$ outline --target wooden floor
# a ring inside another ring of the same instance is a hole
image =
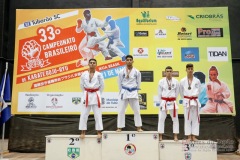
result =
[[[45,153],[22,153],[12,152],[8,152],[7,148],[8,144],[8,142],[6,139],[4,142],[4,151],[3,158],[2,160],[45,160]],[[225,153],[223,154],[218,154],[218,160],[240,160],[240,155],[238,155],[235,153]],[[0,159],[1,160],[1,158]]]

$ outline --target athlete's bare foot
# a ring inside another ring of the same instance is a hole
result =
[[[117,132],[121,132],[122,130],[123,129],[119,128],[115,131]]]
[[[85,138],[85,133],[84,129],[81,133],[80,138],[83,139]]]
[[[191,135],[188,135],[187,142],[190,142],[192,140]]]
[[[199,140],[193,135],[192,137],[192,141],[196,142],[197,141]]]
[[[142,127],[137,127],[137,132],[142,132],[144,131],[140,128]]]
[[[97,133],[97,137],[98,139],[102,138],[102,136],[101,131],[98,131]]]
[[[178,139],[177,134],[174,134],[174,141],[178,141]]]

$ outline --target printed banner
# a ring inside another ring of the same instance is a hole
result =
[[[224,114],[235,115],[234,93],[228,13],[228,7],[208,7],[206,8],[136,8],[60,9],[45,10],[41,9],[19,9],[16,13],[16,28],[14,72],[12,100],[12,114],[79,114],[85,102],[80,86],[80,75],[88,69],[88,58],[96,58],[98,63],[97,70],[102,73],[105,80],[105,86],[102,98],[102,108],[103,114],[117,114],[117,110],[119,98],[119,89],[117,83],[118,72],[125,67],[125,56],[131,54],[134,58],[134,65],[142,74],[141,90],[139,90],[139,102],[142,114],[158,114],[160,104],[158,94],[158,83],[165,75],[165,66],[173,66],[173,76],[179,81],[186,76],[186,63],[194,63],[194,76],[200,80],[202,85],[199,98],[201,105],[200,114]],[[177,100],[179,107],[179,113],[183,115],[183,106],[179,103],[180,95]],[[134,114],[129,106],[125,113]],[[86,21],[86,16],[90,16],[90,20]]]

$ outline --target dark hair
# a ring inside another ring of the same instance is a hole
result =
[[[127,54],[126,59],[129,58],[133,59],[133,56],[132,55],[128,55]]]
[[[91,13],[90,10],[86,9],[88,10],[84,10],[83,14],[87,14]]]
[[[194,65],[190,63],[186,65],[186,68],[194,67],[192,66]]]
[[[165,70],[168,69],[172,69],[172,67],[171,66],[167,66],[165,69]]]
[[[97,60],[93,58],[91,58],[91,60],[90,58],[88,62],[93,61],[95,61],[97,64]]]

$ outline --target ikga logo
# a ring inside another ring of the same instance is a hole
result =
[[[136,58],[148,58],[148,48],[133,48],[133,57]]]
[[[181,55],[182,61],[199,61],[199,48],[197,47],[182,47],[181,50]]]
[[[173,48],[157,48],[156,51],[157,55],[157,59],[172,59],[173,57]]]
[[[228,61],[228,51],[227,47],[208,47],[207,49],[208,57],[208,61]]]
[[[197,28],[197,37],[200,38],[219,37],[223,37],[223,28]]]
[[[132,155],[136,153],[136,148],[134,144],[130,143],[128,144],[124,147],[125,154],[126,153],[128,155]]]
[[[155,29],[155,38],[166,38],[167,37],[167,33],[166,29]]]
[[[192,32],[187,32],[187,28],[185,27],[183,27],[179,30],[181,31],[177,33],[177,36],[178,40],[192,40]]]
[[[137,18],[136,20],[136,24],[139,25],[156,25],[157,24],[157,20],[155,19],[150,18],[150,12],[148,11],[142,11],[141,14],[142,18]]]

